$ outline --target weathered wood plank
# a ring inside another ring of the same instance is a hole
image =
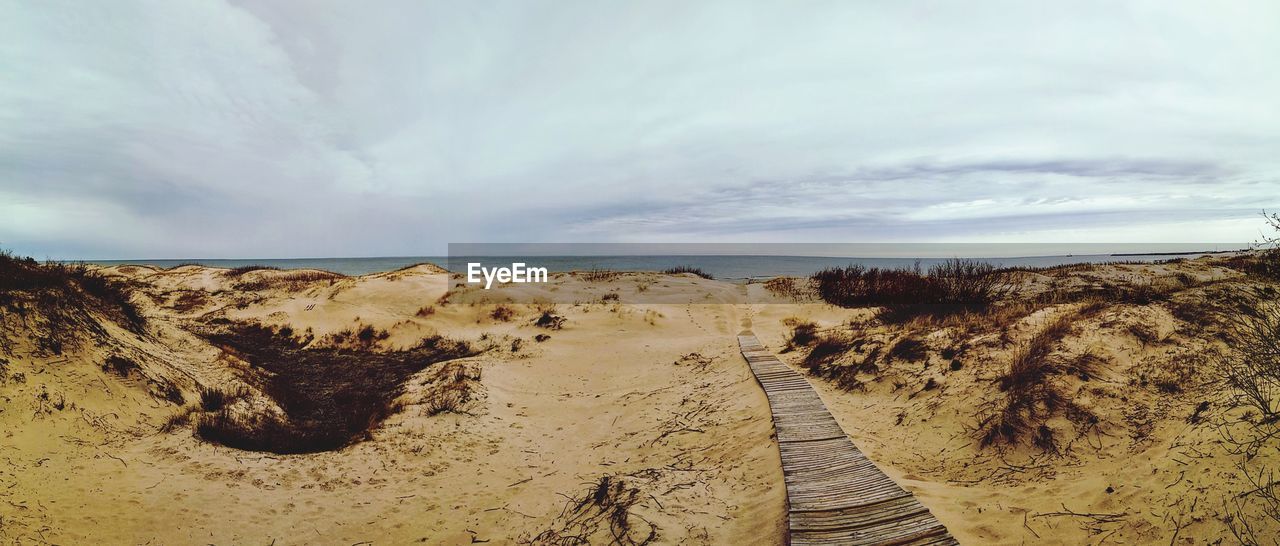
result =
[[[747,331],[738,337],[742,353],[769,402],[779,447],[789,508],[790,543],[795,546],[820,545],[880,545],[925,546],[958,544],[941,523],[915,498],[886,475],[855,446],[828,410],[821,398],[805,378],[781,361]]]

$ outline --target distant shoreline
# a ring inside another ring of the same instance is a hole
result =
[[[891,268],[912,267],[917,264],[925,268],[952,258],[897,258],[748,255],[634,255],[624,256],[442,256],[351,258],[221,259],[147,260],[94,260],[81,262],[104,266],[136,265],[169,268],[187,264],[227,268],[262,266],[284,269],[317,269],[355,276],[391,271],[422,263],[430,263],[455,272],[464,272],[468,262],[478,262],[487,266],[504,265],[517,261],[539,266],[557,273],[576,271],[605,270],[636,272],[658,272],[682,266],[696,267],[722,280],[745,280],[789,276],[807,276],[823,269],[857,264],[869,267]],[[1152,262],[1191,256],[1225,254],[1240,250],[1224,251],[1091,254],[1014,257],[968,258],[993,264],[999,267],[1046,267],[1082,263],[1102,263],[1126,259]]]

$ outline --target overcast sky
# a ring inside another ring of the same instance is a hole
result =
[[[1176,242],[1248,242],[1258,237],[1261,209],[1280,209],[1280,10],[1278,2],[830,2],[407,2],[0,1],[0,246],[42,258],[306,257],[441,254],[448,242],[859,242],[863,241]]]

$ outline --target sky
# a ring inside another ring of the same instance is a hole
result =
[[[231,1],[217,0],[77,2],[0,0],[0,247],[44,259],[211,258],[440,255],[448,243],[527,242],[790,242],[1249,243],[1260,236],[1262,209],[1280,209],[1280,6],[1278,2],[613,2]]]

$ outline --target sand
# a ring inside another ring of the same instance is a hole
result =
[[[134,282],[149,323],[142,336],[103,321],[105,331],[58,355],[42,354],[12,314],[3,323],[13,332],[0,397],[0,535],[5,543],[198,544],[427,544],[516,543],[579,535],[593,543],[611,543],[620,531],[607,520],[573,510],[605,478],[635,492],[623,536],[673,544],[784,544],[785,491],[766,400],[737,351],[735,333],[752,328],[767,346],[782,352],[796,320],[813,321],[826,330],[865,320],[870,311],[770,298],[762,284],[740,285],[682,275],[628,274],[599,282],[559,274],[550,286],[519,288],[580,294],[580,303],[556,305],[563,329],[537,328],[538,307],[514,303],[506,320],[494,319],[490,294],[464,293],[439,302],[451,280],[442,270],[425,264],[392,273],[298,281],[297,272],[255,271],[234,278],[218,268],[117,266],[102,271]],[[1205,363],[1225,347],[1221,339],[1171,314],[1169,302],[1116,305],[1081,321],[1059,350],[1099,352],[1107,360],[1101,377],[1070,381],[1073,396],[1099,417],[1096,425],[1081,433],[1061,418],[1058,455],[1029,445],[982,447],[973,429],[1016,342],[1073,304],[1047,307],[1012,322],[1005,332],[974,335],[956,370],[938,350],[958,333],[944,328],[921,328],[929,352],[918,360],[887,361],[863,389],[850,391],[822,378],[810,378],[844,429],[878,466],[921,499],[963,544],[1206,543],[1229,538],[1224,502],[1247,487],[1210,419],[1190,419],[1203,400],[1219,407],[1225,394],[1211,385]],[[201,386],[244,384],[244,365],[195,334],[214,317],[325,335],[366,325],[389,333],[372,350],[395,350],[437,333],[489,349],[460,363],[478,370],[474,399],[457,411],[430,415],[424,404],[441,363],[409,378],[397,412],[374,429],[370,438],[335,451],[295,455],[243,451],[203,441],[186,425],[162,432],[164,420],[196,404]],[[1254,282],[1207,260],[1175,264],[1100,266],[1059,279],[1059,284],[1188,276],[1196,286],[1176,292],[1172,301],[1205,306],[1217,289]],[[598,300],[604,292],[632,293],[640,284],[648,287],[646,302],[700,293],[699,303],[626,304]],[[1174,392],[1149,381],[1184,361],[1193,363]],[[140,367],[125,377],[101,368],[109,355],[128,354]],[[1023,281],[1033,290],[1048,286],[1054,275],[1036,274]],[[802,371],[805,349],[779,353]],[[167,384],[183,393],[183,405],[164,399]],[[896,337],[900,330],[871,328],[864,335]],[[1258,460],[1280,459],[1268,450]]]

